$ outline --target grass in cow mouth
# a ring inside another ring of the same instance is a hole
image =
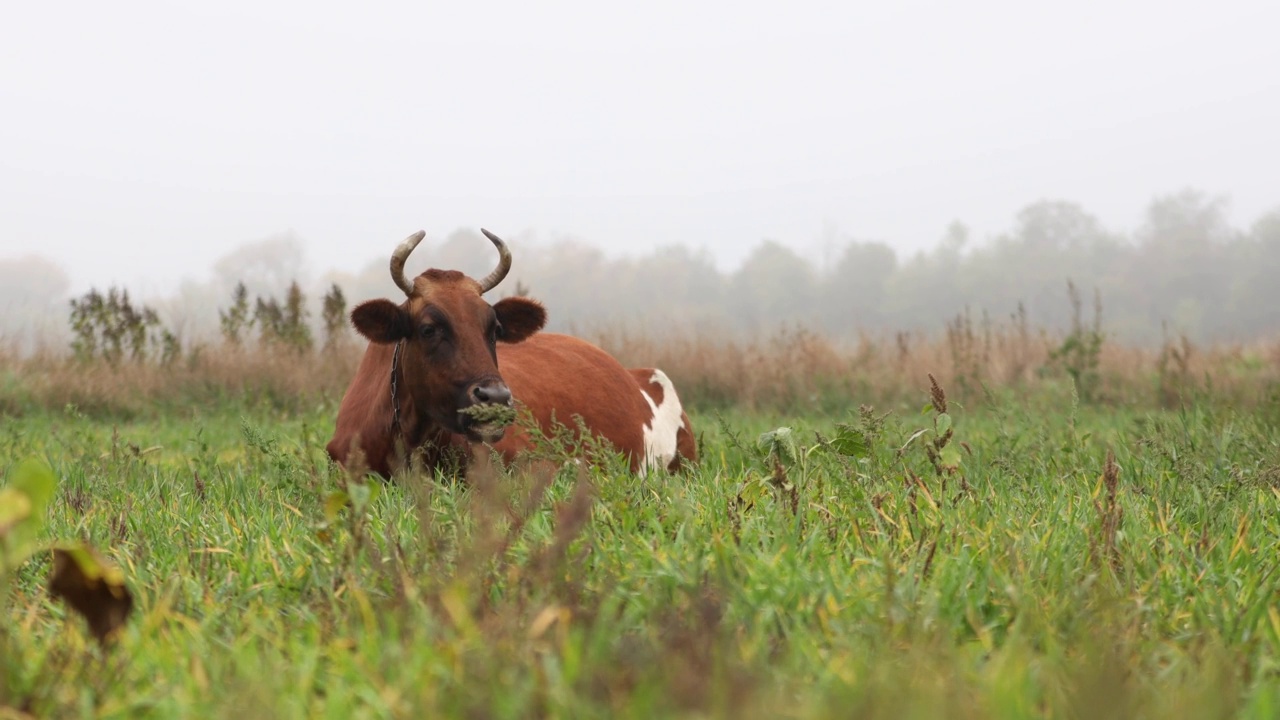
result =
[[[511,425],[515,420],[518,412],[514,406],[502,404],[475,404],[459,410],[460,414],[467,415],[478,425],[497,427]]]
[[[323,403],[298,413],[234,402],[132,421],[100,421],[71,408],[0,421],[0,458],[48,457],[62,480],[50,510],[49,537],[82,537],[116,559],[136,597],[136,612],[113,648],[102,652],[79,620],[46,596],[47,558],[27,563],[0,593],[0,717],[16,707],[35,716],[446,717],[1149,717],[1273,717],[1280,704],[1280,614],[1275,610],[1280,561],[1280,429],[1265,413],[1198,406],[1150,412],[1076,405],[1067,392],[1053,402],[999,397],[978,406],[944,380],[933,398],[923,376],[913,411],[849,411],[838,416],[695,415],[704,462],[687,475],[636,477],[616,466],[545,465],[542,474],[477,471],[466,484],[409,476],[387,483],[348,476],[329,465],[322,448],[336,408]]]

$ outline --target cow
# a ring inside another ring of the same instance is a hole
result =
[[[496,268],[479,282],[455,270],[428,269],[409,282],[404,273],[404,263],[424,237],[422,230],[408,237],[391,253],[390,275],[406,297],[401,303],[379,298],[359,304],[350,314],[354,328],[370,342],[341,403],[327,453],[341,466],[359,464],[387,478],[402,467],[407,453],[413,453],[429,472],[453,462],[466,463],[475,444],[485,443],[510,463],[533,445],[529,426],[549,435],[557,424],[569,428],[577,441],[580,429],[606,441],[627,457],[632,471],[642,475],[653,469],[675,470],[698,459],[691,423],[668,376],[657,368],[628,369],[599,347],[573,336],[541,332],[547,315],[541,303],[525,297],[507,297],[491,305],[482,296],[497,286],[511,269],[512,255],[500,237],[481,229],[500,254]],[[511,406],[529,414],[534,422],[509,426],[483,420],[484,411],[510,411]]]

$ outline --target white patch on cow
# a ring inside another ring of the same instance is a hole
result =
[[[645,455],[645,460],[638,470],[642,478],[650,467],[661,469],[665,468],[677,454],[677,433],[683,427],[682,416],[683,410],[673,385],[667,376],[660,370],[655,370],[649,382],[659,385],[662,389],[662,405],[657,405],[645,388],[640,390],[652,412],[652,418],[642,427]]]

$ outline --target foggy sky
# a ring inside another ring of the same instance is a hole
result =
[[[891,244],[901,252],[932,247],[953,218],[966,222],[979,240],[1009,228],[1018,209],[1042,197],[1075,200],[1116,230],[1136,227],[1151,196],[1191,186],[1232,197],[1230,220],[1243,226],[1280,202],[1280,43],[1280,5],[1268,2],[874,3],[653,2],[265,3],[21,3],[5,9],[0,42],[0,258],[38,253],[65,266],[77,291],[119,282],[141,290],[168,291],[180,276],[206,277],[215,260],[241,244],[290,230],[304,240],[313,275],[335,267],[358,269],[419,227],[438,240],[458,227],[486,227],[509,237],[579,237],[618,255],[677,242],[708,249],[728,268],[763,238],[775,238],[815,257],[825,228]]]

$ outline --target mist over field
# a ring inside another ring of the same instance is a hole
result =
[[[1020,209],[1007,230],[989,241],[976,243],[969,228],[957,220],[933,249],[905,255],[884,242],[862,240],[831,225],[816,260],[775,239],[755,242],[739,267],[724,272],[709,251],[673,244],[629,257],[611,256],[586,240],[545,242],[513,236],[514,269],[497,294],[527,293],[548,305],[553,329],[586,332],[612,330],[658,337],[695,333],[725,338],[754,336],[798,326],[844,340],[908,331],[937,332],[961,315],[976,323],[1002,322],[1016,316],[1051,332],[1065,329],[1073,316],[1070,283],[1091,318],[1101,310],[1102,327],[1114,340],[1147,346],[1183,335],[1198,343],[1274,340],[1280,327],[1280,208],[1241,228],[1227,221],[1227,199],[1186,190],[1151,200],[1141,225],[1128,233],[1110,230],[1078,203],[1042,200]],[[302,288],[312,325],[319,323],[321,296],[336,285],[350,302],[398,295],[387,270],[387,258],[400,237],[387,237],[381,255],[350,271],[316,270],[303,237],[288,232],[241,245],[215,261],[208,280],[183,280],[175,292],[149,296],[134,289],[134,300],[156,309],[166,327],[185,343],[216,339],[220,309],[229,308],[236,286],[242,282],[250,300],[282,298],[294,281]],[[63,343],[72,284],[65,269],[40,255],[0,260],[0,337],[21,347]],[[429,236],[407,265],[415,273],[427,267],[453,268],[481,277],[496,260],[492,245],[473,229],[462,227],[441,238]]]

